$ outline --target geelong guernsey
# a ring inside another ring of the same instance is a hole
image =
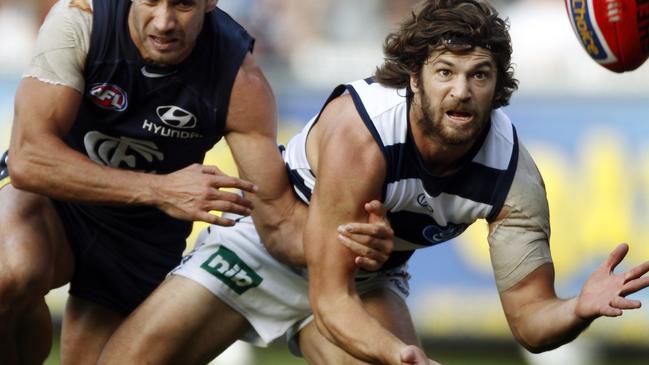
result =
[[[459,235],[471,224],[481,218],[491,221],[496,217],[502,207],[515,175],[518,155],[518,141],[514,127],[502,110],[493,110],[489,130],[470,152],[465,164],[451,175],[440,177],[428,172],[416,147],[410,129],[406,91],[386,87],[369,79],[338,86],[324,105],[344,93],[349,93],[360,116],[381,149],[386,162],[387,171],[383,189],[383,202],[388,210],[388,216],[395,233],[395,249],[384,268],[392,268],[407,261],[415,250],[445,242]],[[308,204],[316,181],[306,156],[306,139],[311,127],[319,120],[317,115],[287,145],[284,157],[294,189],[301,199]]]

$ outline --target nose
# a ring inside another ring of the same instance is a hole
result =
[[[154,14],[153,25],[155,28],[156,32],[165,33],[173,30],[176,26],[177,21],[175,12],[171,5],[166,2],[161,2],[157,8]]]
[[[451,97],[464,101],[468,100],[471,96],[471,92],[470,87],[468,80],[466,76],[458,76],[454,81],[452,85],[451,92]]]

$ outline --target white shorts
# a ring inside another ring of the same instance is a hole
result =
[[[308,300],[308,286],[305,269],[292,268],[277,261],[267,252],[258,235],[250,217],[240,219],[234,227],[210,226],[199,234],[195,247],[170,274],[184,276],[202,285],[246,318],[254,329],[243,335],[241,340],[260,346],[265,346],[284,334],[289,336],[289,342],[296,333],[313,319]],[[364,273],[357,278],[357,291],[361,294],[377,288],[387,288],[405,300],[408,295],[408,275],[406,265],[391,270],[374,273]],[[292,343],[292,351],[297,350]]]

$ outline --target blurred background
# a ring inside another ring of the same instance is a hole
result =
[[[534,155],[546,182],[551,212],[552,234],[551,247],[557,271],[557,290],[563,298],[577,295],[588,274],[596,268],[619,241],[631,243],[626,269],[649,258],[649,63],[630,73],[614,74],[590,60],[572,31],[562,0],[491,0],[510,21],[516,73],[521,85],[506,110],[516,126],[520,137]],[[430,356],[446,364],[646,364],[649,357],[649,312],[646,308],[625,313],[622,318],[598,320],[575,342],[544,355],[532,356],[515,344],[502,313],[490,266],[485,224],[479,221],[455,241],[417,252],[411,261],[411,311]],[[255,54],[276,93],[281,124],[280,142],[285,143],[320,107],[336,84],[369,76],[382,61],[381,47],[384,37],[413,9],[414,0],[222,0],[218,3],[256,37]],[[39,25],[54,0],[0,0],[0,148],[8,147],[13,110],[13,97],[23,69],[29,60]],[[252,350],[242,345],[220,364],[303,364],[302,360],[289,356],[282,341],[264,350]],[[224,144],[219,144],[206,158],[228,172],[237,173]],[[57,325],[66,296],[66,287],[51,292],[47,298]],[[649,304],[649,290],[633,296]],[[58,364],[56,347],[47,364]]]

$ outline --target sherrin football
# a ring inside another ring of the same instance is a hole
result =
[[[565,0],[566,8],[573,28],[579,40],[591,58],[608,69],[615,72],[622,72],[634,70],[642,64],[649,56],[649,0]]]

